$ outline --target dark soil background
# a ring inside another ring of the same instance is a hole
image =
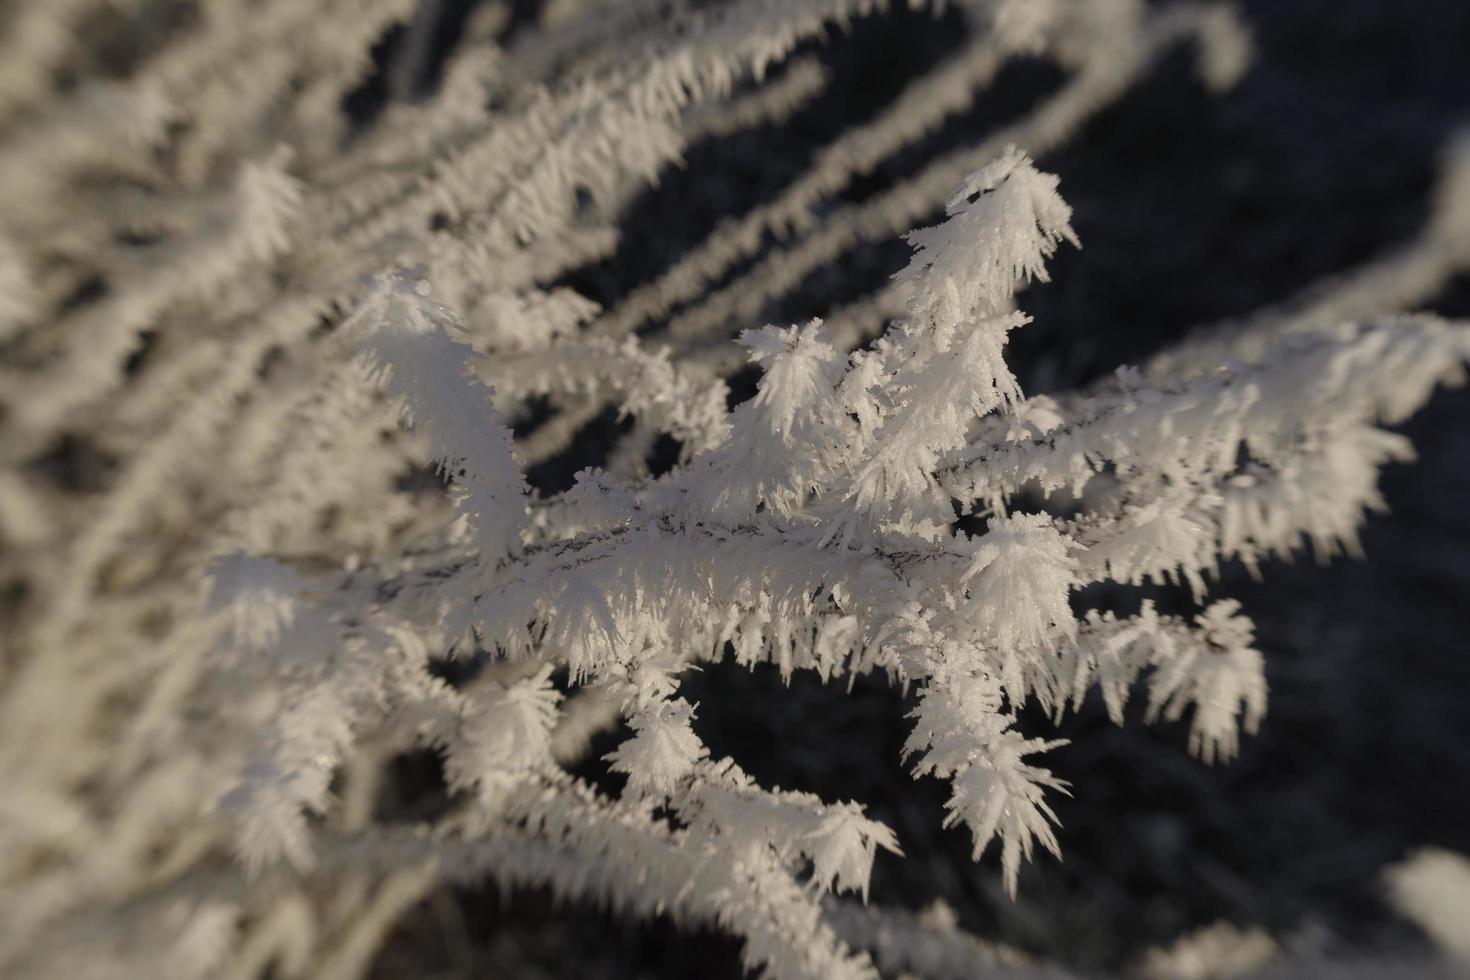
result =
[[[1024,869],[1016,902],[1003,895],[995,850],[973,864],[966,830],[941,831],[943,785],[911,780],[898,761],[908,727],[902,695],[872,682],[848,692],[798,677],[787,691],[772,672],[718,666],[691,677],[685,690],[700,706],[698,729],[716,755],[730,755],[762,782],[860,801],[897,831],[908,859],[879,858],[871,901],[912,910],[943,897],[970,931],[1086,972],[1129,970],[1145,948],[1220,919],[1264,927],[1286,945],[1347,956],[1423,943],[1385,904],[1380,870],[1424,844],[1470,853],[1470,394],[1444,391],[1405,427],[1422,460],[1388,470],[1382,487],[1392,512],[1372,519],[1362,535],[1366,560],[1265,565],[1262,583],[1229,566],[1213,595],[1238,598],[1256,622],[1272,691],[1268,720],[1233,764],[1205,767],[1186,754],[1184,726],[1114,728],[1096,703],[1062,722],[1058,734],[1074,741],[1048,758],[1074,795],[1058,802],[1064,862],[1043,856]],[[1197,81],[1183,49],[1040,166],[1058,174],[1084,247],[1053,262],[1053,283],[1028,289],[1021,302],[1036,322],[1018,334],[1011,357],[1028,391],[1074,386],[1141,358],[1196,326],[1278,302],[1411,236],[1425,219],[1439,152],[1455,127],[1470,120],[1470,4],[1460,0],[1255,0],[1241,4],[1259,45],[1254,67],[1232,92],[1212,96]],[[570,275],[568,283],[609,304],[701,239],[721,218],[766,198],[800,172],[814,151],[888,100],[960,41],[957,17],[899,12],[862,22],[821,49],[835,76],[830,91],[787,123],[700,145],[628,215],[626,248],[611,261]],[[492,977],[739,977],[738,943],[721,937],[622,921],[589,907],[555,908],[547,895],[484,890],[444,893],[406,919],[379,960],[379,978],[466,970]],[[974,111],[853,187],[849,200],[873,194],[1044,97],[1061,79],[1055,67],[1022,61],[1007,70]],[[856,251],[765,312],[771,322],[798,321],[870,291],[904,263],[908,248],[897,241]],[[535,475],[544,488],[559,489],[616,422],[594,424],[574,456]],[[1470,316],[1470,280],[1461,278],[1427,307],[1449,315]],[[1052,729],[1038,716],[1027,720],[1038,734]]]

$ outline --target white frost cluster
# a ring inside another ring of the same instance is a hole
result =
[[[763,785],[706,744],[684,678],[715,660],[846,687],[864,675],[903,691],[913,728],[897,764],[948,783],[947,823],[966,827],[977,859],[994,852],[1012,895],[1036,849],[1061,852],[1048,740],[1016,725],[1027,702],[1058,718],[1096,690],[1116,722],[1136,693],[1146,720],[1180,721],[1203,761],[1228,761],[1267,710],[1262,657],[1243,609],[1209,593],[1221,562],[1354,550],[1383,466],[1411,455],[1394,424],[1459,375],[1470,351],[1467,326],[1403,312],[1468,263],[1465,155],[1451,158],[1423,238],[1292,309],[1217,328],[1083,391],[1027,398],[1004,360],[1009,335],[1029,323],[1018,295],[1075,236],[1059,178],[1033,163],[1122,95],[1178,43],[1193,44],[1206,82],[1223,87],[1245,68],[1249,39],[1228,6],[1104,0],[958,3],[973,35],[893,101],[815,154],[772,199],[726,221],[607,310],[564,285],[568,273],[637,246],[628,206],[698,138],[785,119],[829,83],[807,43],[886,6],[878,0],[558,1],[517,25],[519,4],[484,2],[468,20],[439,90],[353,129],[340,107],[371,71],[375,42],[400,25],[407,37],[389,74],[407,92],[436,75],[424,62],[445,5],[411,0],[214,0],[204,3],[21,0],[0,46],[0,561],[7,613],[0,679],[0,966],[4,976],[361,977],[398,918],[439,884],[490,881],[721,929],[741,937],[745,965],[776,978],[873,978],[874,961],[834,926],[827,895],[868,893],[876,862],[901,858],[900,837],[856,802]],[[1017,54],[1052,59],[1065,77],[1034,109],[870,197],[849,193],[858,181],[971,107]],[[908,234],[912,261],[860,302],[799,325],[763,325],[760,310],[858,245]],[[402,820],[383,819],[393,761],[416,749],[443,759],[443,796]],[[1200,608],[1189,616],[1087,609],[1087,585],[1185,584]],[[80,84],[97,26],[126,15],[151,42],[128,75]],[[531,493],[533,466],[596,457],[565,493]],[[728,377],[748,364],[760,370],[754,397],[730,408]],[[591,739],[612,730],[619,744],[588,761]]]

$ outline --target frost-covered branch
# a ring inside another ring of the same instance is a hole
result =
[[[630,214],[692,144],[790,123],[833,79],[817,42],[885,5],[867,0],[485,4],[452,52],[435,40],[446,7],[403,0],[170,4],[27,0],[0,46],[0,558],[6,615],[0,697],[0,973],[358,977],[404,911],[439,884],[488,881],[716,927],[742,939],[746,966],[774,977],[873,977],[875,968],[968,969],[980,961],[961,935],[920,936],[897,918],[901,950],[823,896],[868,896],[906,844],[858,801],[763,785],[701,737],[712,712],[765,707],[695,702],[689,673],[717,661],[841,686],[888,681],[907,701],[908,741],[884,764],[948,783],[947,815],[1014,896],[1027,858],[1066,849],[1047,737],[1021,715],[1028,702],[1059,718],[1097,689],[1115,722],[1134,699],[1146,721],[1184,722],[1195,756],[1226,763],[1266,718],[1265,655],[1241,606],[1211,593],[1221,563],[1239,559],[1258,574],[1308,541],[1321,557],[1354,552],[1384,465],[1412,458],[1395,426],[1463,372],[1470,336],[1465,324],[1387,311],[1416,302],[1465,264],[1465,166],[1452,155],[1423,234],[1293,312],[1269,311],[1077,392],[1027,398],[1007,361],[1009,339],[1031,321],[1018,305],[1059,249],[1077,246],[1063,179],[1034,163],[1120,99],[1179,41],[1193,42],[1205,87],[1222,91],[1247,65],[1249,38],[1228,6],[1065,0],[963,3],[954,51],[864,122],[820,145],[771,198],[733,215],[638,286],[593,303],[603,261],[647,245]],[[1016,121],[914,164],[912,177],[864,197],[861,185],[969,111],[1016,57],[1055,62],[1062,81]],[[798,324],[762,324],[765,306],[866,243],[906,234],[914,253],[894,280],[863,283],[856,304]],[[1186,585],[1197,610],[1167,616],[1147,600],[1122,614],[1089,608],[1087,585]],[[385,774],[411,750],[442,760],[432,792],[405,814]],[[125,71],[93,79],[97,27],[134,14]],[[379,68],[389,104],[344,113]]]

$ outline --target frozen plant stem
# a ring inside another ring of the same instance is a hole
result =
[[[1008,339],[1031,321],[1017,300],[1076,239],[1059,178],[1036,167],[1183,42],[1205,87],[1219,92],[1246,68],[1250,40],[1229,6],[1125,0],[970,0],[944,5],[967,36],[888,105],[816,149],[771,198],[732,215],[606,309],[567,286],[590,266],[664,235],[635,223],[633,204],[702,138],[744,139],[757,127],[798,125],[840,78],[816,43],[887,6],[878,0],[481,3],[450,53],[438,41],[460,5],[408,0],[211,0],[207,3],[20,0],[0,58],[0,557],[7,617],[0,644],[0,966],[4,976],[361,977],[408,908],[443,885],[491,880],[736,934],[746,966],[778,978],[874,977],[867,949],[906,964],[933,942],[885,950],[852,915],[828,922],[839,892],[866,901],[878,853],[900,861],[905,842],[856,802],[765,786],[704,743],[704,716],[768,706],[694,702],[686,678],[712,661],[816,677],[840,691],[870,674],[908,695],[911,731],[895,764],[948,784],[947,816],[1014,895],[1035,852],[1066,847],[1052,805],[1069,787],[1046,767],[1053,740],[1017,727],[1027,702],[1059,718],[1096,688],[1115,721],[1136,696],[1147,720],[1185,721],[1189,752],[1227,762],[1266,716],[1264,668],[1245,609],[1211,593],[1221,561],[1354,552],[1384,464],[1412,457],[1394,425],[1460,373],[1470,346],[1466,325],[1397,313],[1465,266],[1465,154],[1451,152],[1423,234],[1289,311],[1266,311],[1080,391],[1028,399],[1006,363]],[[765,307],[872,243],[908,232],[909,265],[826,322],[761,325]],[[1052,62],[1063,81],[1012,123],[909,167],[937,132],[976,105],[1009,61]],[[1084,608],[1085,585],[1185,586],[1198,607],[1173,616],[1144,601],[1127,613]],[[424,802],[397,798],[391,766],[415,749],[441,758],[443,779]],[[405,32],[366,124],[342,112],[350,93],[373,92],[375,50],[394,31]],[[540,470],[594,459],[564,492],[530,492]],[[929,951],[966,969],[971,949],[957,932]],[[732,409],[727,379],[750,365],[756,393]],[[857,185],[891,167],[913,176],[863,197]],[[594,736],[616,729],[621,741],[594,760]]]

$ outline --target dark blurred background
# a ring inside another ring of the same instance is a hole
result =
[[[1047,758],[1074,794],[1057,802],[1064,862],[1043,856],[1023,869],[1017,901],[1004,896],[995,852],[972,864],[967,830],[940,830],[946,789],[935,780],[912,781],[898,760],[908,726],[902,694],[873,681],[830,689],[799,675],[785,691],[775,673],[720,665],[689,676],[685,693],[700,705],[697,728],[716,756],[730,755],[761,782],[861,802],[897,831],[908,858],[878,857],[871,901],[913,910],[942,897],[966,930],[1083,971],[1128,971],[1146,948],[1221,919],[1266,929],[1288,947],[1347,955],[1420,946],[1424,940],[1386,905],[1381,870],[1421,845],[1470,852],[1470,611],[1470,394],[1444,391],[1402,428],[1420,451],[1419,464],[1389,468],[1381,487],[1391,509],[1364,529],[1365,561],[1269,563],[1260,582],[1227,565],[1213,596],[1238,598],[1256,622],[1272,694],[1267,722],[1231,765],[1204,766],[1186,754],[1184,725],[1114,727],[1092,701],[1055,732],[1074,741]],[[1253,0],[1240,5],[1258,46],[1250,72],[1223,96],[1204,90],[1182,48],[1060,150],[1037,161],[1059,176],[1084,248],[1064,251],[1051,266],[1054,282],[1026,290],[1020,302],[1036,321],[1017,335],[1010,358],[1028,392],[1071,387],[1141,359],[1195,327],[1282,301],[1411,237],[1426,219],[1440,150],[1457,127],[1470,122],[1470,4],[1460,0]],[[699,144],[627,216],[627,244],[613,260],[571,274],[566,282],[607,305],[699,242],[720,219],[766,199],[800,172],[817,148],[878,109],[963,40],[959,16],[899,11],[861,21],[816,49],[834,76],[827,92],[786,122]],[[378,963],[377,976],[423,975],[471,962],[491,976],[739,977],[738,943],[720,937],[618,920],[590,907],[554,908],[548,895],[488,889],[444,893],[406,919]],[[940,151],[969,142],[1047,96],[1064,78],[1050,62],[1021,60],[1012,64],[970,112],[852,186],[844,200],[859,200],[904,179]],[[870,292],[906,262],[907,246],[896,240],[856,250],[765,311],[765,322],[798,322]],[[1470,316],[1470,280],[1454,281],[1426,307],[1447,315]],[[561,489],[586,460],[575,455],[533,475],[545,490]],[[387,89],[371,83],[352,107],[368,119]],[[449,4],[441,44],[447,50],[464,5]],[[607,417],[583,439],[601,445],[617,421]],[[1035,734],[1054,731],[1043,716],[1026,716]],[[749,395],[751,378],[737,377],[736,398]],[[594,748],[599,756],[622,737],[614,732]]]

